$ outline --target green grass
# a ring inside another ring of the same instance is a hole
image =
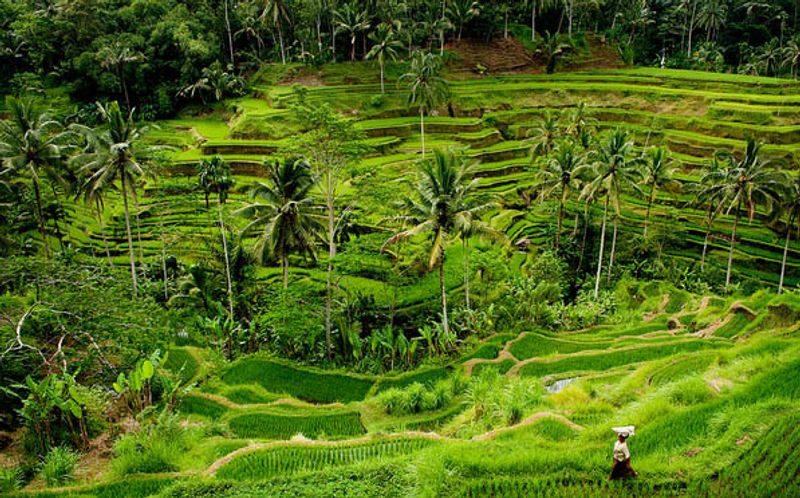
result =
[[[194,395],[188,395],[182,399],[178,409],[182,414],[192,414],[206,417],[212,420],[216,420],[229,411],[227,407],[215,401],[205,397]]]
[[[222,380],[230,385],[251,384],[258,384],[269,392],[280,394],[287,394],[306,401],[323,403],[344,402],[363,400],[373,385],[373,380],[360,376],[296,367],[273,360],[256,358],[246,358],[231,365],[222,375]]]
[[[234,479],[238,481],[253,481],[264,480],[274,476],[283,476],[335,467],[355,464],[370,460],[384,459],[412,453],[432,444],[431,440],[423,438],[393,438],[377,439],[355,444],[342,443],[332,446],[282,446],[252,451],[236,458],[219,469],[217,476],[223,479]]]
[[[419,383],[425,385],[432,385],[437,381],[445,378],[450,375],[451,369],[444,367],[432,367],[428,368],[423,368],[393,377],[382,377],[375,382],[374,393],[378,393],[393,388],[401,388],[406,387],[414,383]]]
[[[331,438],[339,438],[354,437],[365,433],[365,429],[361,423],[359,412],[322,413],[318,414],[308,411],[294,415],[289,415],[273,413],[251,412],[236,415],[228,419],[228,426],[235,435],[242,438],[273,439],[289,439],[298,434],[314,439],[322,437]]]
[[[78,486],[64,490],[23,492],[7,495],[11,497],[44,498],[135,498],[153,496],[177,481],[176,477],[149,476],[138,478],[132,478],[106,483],[94,485]]]

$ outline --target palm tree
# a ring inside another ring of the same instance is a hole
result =
[[[403,48],[403,43],[395,37],[395,33],[390,24],[381,23],[375,32],[370,33],[369,38],[375,43],[366,55],[366,59],[372,59],[377,57],[380,67],[380,72],[381,94],[385,93],[384,77],[385,69],[385,60],[387,56],[392,60],[396,59],[398,54],[398,50]]]
[[[312,177],[310,165],[305,160],[288,161],[268,163],[268,182],[255,184],[250,192],[252,203],[236,211],[240,215],[254,218],[243,231],[243,235],[259,227],[263,227],[263,231],[254,248],[256,260],[262,264],[271,257],[277,258],[281,263],[284,289],[288,288],[288,259],[290,254],[297,253],[316,259],[315,245],[321,226],[311,193],[317,181]]]
[[[728,11],[728,5],[722,0],[706,0],[702,5],[697,16],[697,24],[701,27],[707,29],[707,35],[706,42],[716,38],[717,34],[726,22]]]
[[[758,60],[764,69],[766,74],[770,76],[776,76],[782,63],[782,50],[777,39],[773,38],[772,40],[762,45],[759,50],[758,55]]]
[[[548,112],[539,120],[538,125],[527,132],[528,142],[531,146],[530,154],[532,162],[535,159],[537,154],[543,156],[548,156],[552,151],[555,145],[557,139],[561,134],[558,119],[552,113]]]
[[[558,34],[551,34],[548,30],[540,42],[536,52],[544,58],[545,62],[546,73],[551,74],[555,72],[558,62],[572,46],[568,43],[564,41],[562,36]]]
[[[643,157],[643,185],[650,189],[646,211],[645,223],[642,236],[646,238],[650,221],[652,205],[656,197],[658,189],[670,186],[675,183],[672,178],[675,170],[675,164],[668,150],[662,147],[655,147],[648,150]]]
[[[583,152],[579,150],[575,143],[571,141],[561,142],[556,148],[554,155],[537,174],[537,184],[543,199],[558,195],[559,205],[555,249],[559,250],[565,206],[571,192],[577,185],[577,178],[576,173],[585,163],[586,158]]]
[[[609,204],[614,209],[614,223],[611,252],[608,269],[608,278],[610,279],[613,266],[620,211],[620,202],[623,190],[628,187],[638,192],[641,191],[637,183],[641,178],[641,173],[637,166],[639,161],[633,157],[633,144],[627,132],[621,129],[617,129],[608,135],[606,139],[600,143],[595,164],[583,166],[576,173],[579,177],[585,173],[591,179],[584,188],[581,196],[585,199],[594,199],[602,195],[604,196],[604,207],[598,263],[594,292],[595,300],[598,296],[604,251],[606,229]]]
[[[467,24],[474,18],[480,14],[480,5],[478,1],[472,0],[452,0],[447,8],[447,15],[452,21],[457,31],[457,40],[461,42],[463,27]]]
[[[261,17],[270,21],[277,31],[282,63],[286,64],[285,46],[283,36],[283,22],[291,23],[291,20],[289,16],[289,10],[284,0],[264,0],[264,9],[261,15]]]
[[[594,130],[597,124],[597,120],[589,115],[587,109],[585,102],[581,102],[568,116],[567,122],[566,133],[572,136],[586,147],[587,145],[586,140],[587,134]]]
[[[452,151],[435,150],[432,160],[422,162],[418,180],[415,186],[415,199],[407,199],[405,203],[406,214],[390,219],[412,226],[395,234],[386,241],[382,250],[400,241],[422,234],[427,234],[432,239],[428,261],[429,270],[438,267],[442,310],[442,324],[445,334],[449,333],[447,306],[447,299],[444,275],[445,254],[451,239],[456,233],[469,234],[471,228],[477,233],[482,232],[485,226],[477,221],[478,215],[486,209],[486,204],[474,199],[474,193],[477,187],[477,179],[470,179],[469,165]]]
[[[408,101],[409,105],[414,105],[418,107],[420,118],[420,127],[422,151],[422,158],[425,159],[425,140],[424,119],[425,113],[434,108],[447,98],[448,92],[447,82],[440,75],[442,68],[441,59],[431,52],[417,51],[413,53],[409,72],[401,76],[400,81],[408,83],[409,94]]]
[[[226,95],[241,95],[244,91],[246,87],[245,79],[233,73],[231,68],[224,70],[219,62],[217,60],[208,67],[202,69],[201,76],[197,81],[182,88],[177,95],[181,97],[187,97],[194,98],[197,93],[205,104],[205,94],[210,92],[213,96],[215,101],[218,102]]]
[[[796,177],[789,181],[783,190],[780,200],[780,209],[787,217],[785,241],[782,259],[778,293],[781,294],[784,286],[785,274],[789,245],[791,237],[791,233],[800,217],[800,178]]]
[[[531,37],[531,41],[536,41],[536,19],[537,11],[540,13],[546,9],[552,7],[554,0],[525,0],[525,5],[530,5],[531,9],[531,29],[532,33]]]
[[[118,102],[114,101],[106,106],[98,103],[97,106],[105,125],[102,129],[94,130],[81,126],[72,127],[85,134],[88,144],[86,150],[75,158],[76,163],[82,165],[79,171],[86,179],[84,185],[88,196],[97,196],[109,189],[115,188],[115,182],[119,181],[124,208],[124,213],[134,295],[138,294],[138,287],[128,199],[129,195],[135,197],[136,179],[147,173],[155,152],[162,148],[156,147],[142,146],[140,140],[147,131],[148,127],[137,127],[133,120],[132,110],[125,114],[121,111]]]
[[[349,35],[351,48],[350,55],[350,60],[355,62],[355,52],[356,40],[359,33],[366,31],[371,27],[366,12],[361,9],[358,2],[353,1],[345,4],[339,9],[334,12],[336,28],[336,34],[343,32]]]
[[[0,120],[0,156],[3,166],[0,176],[12,175],[28,177],[33,188],[36,217],[44,248],[45,256],[49,258],[50,252],[41,193],[42,182],[46,176],[52,181],[62,181],[63,154],[70,133],[64,131],[60,123],[53,119],[45,112],[40,112],[31,100],[21,100],[9,98],[9,120]]]
[[[796,37],[788,41],[783,50],[784,56],[784,64],[789,66],[791,69],[792,78],[797,79],[798,68],[800,65],[800,36],[796,36]]]
[[[733,154],[727,151],[720,153],[720,157],[725,164],[724,168],[708,172],[703,179],[708,185],[702,192],[703,196],[720,200],[718,210],[723,210],[727,205],[726,215],[735,210],[735,217],[731,235],[725,285],[726,291],[730,285],[733,256],[735,248],[736,234],[743,206],[747,209],[748,217],[751,222],[754,217],[759,203],[769,207],[780,198],[780,191],[786,183],[786,176],[778,171],[768,168],[768,162],[760,157],[761,144],[752,139],[748,139],[744,155],[740,160]]]
[[[223,220],[222,205],[226,202],[229,190],[234,186],[235,180],[232,175],[230,166],[219,156],[215,156],[211,159],[202,159],[198,165],[198,179],[205,192],[207,209],[209,205],[208,200],[210,192],[216,192],[218,196],[217,209],[224,256],[229,310],[231,316],[233,312],[233,295],[231,269],[225,225]]]
[[[135,51],[119,42],[116,42],[102,49],[99,55],[101,58],[100,65],[106,69],[113,69],[120,81],[120,85],[122,89],[126,104],[126,110],[131,111],[131,105],[125,75],[126,66],[130,64],[144,61],[145,57],[142,53]]]

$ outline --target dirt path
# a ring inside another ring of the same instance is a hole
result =
[[[494,364],[499,364],[506,360],[512,360],[516,362],[520,361],[509,352],[504,349],[499,352],[497,357],[493,359],[474,358],[464,363],[464,372],[468,377],[472,376],[473,371],[476,365],[483,364],[489,365]]]
[[[245,404],[239,404],[234,402],[223,396],[211,393],[197,391],[193,391],[191,395],[205,398],[223,405],[228,408],[236,410],[253,409],[257,408],[270,407],[281,405],[289,405],[301,408],[343,408],[346,406],[342,403],[314,404],[291,398],[282,398],[267,403]]]
[[[666,308],[669,303],[670,299],[670,294],[663,294],[661,300],[657,309],[648,313],[643,316],[643,321],[647,323],[652,321],[656,318],[664,313]]]

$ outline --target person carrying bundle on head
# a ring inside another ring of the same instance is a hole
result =
[[[630,452],[627,443],[627,439],[634,434],[635,426],[627,426],[612,429],[617,433],[617,440],[615,443],[613,451],[613,465],[611,474],[609,478],[611,480],[627,479],[639,475],[632,467],[630,461]]]

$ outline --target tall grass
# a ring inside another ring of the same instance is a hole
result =
[[[326,414],[313,414],[308,412],[297,415],[285,415],[253,412],[234,416],[228,420],[228,425],[231,431],[238,436],[244,438],[277,439],[288,439],[298,434],[311,438],[317,438],[323,435],[330,438],[338,438],[358,436],[366,432],[360,420],[359,412],[346,412]]]

